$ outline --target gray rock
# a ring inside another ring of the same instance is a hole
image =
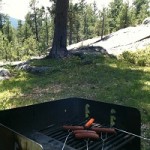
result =
[[[85,53],[100,54],[107,54],[117,56],[121,54],[126,51],[136,51],[139,49],[143,49],[149,46],[150,46],[150,16],[143,21],[143,24],[139,25],[135,27],[128,27],[117,31],[103,37],[105,38],[101,39],[101,37],[97,37],[92,39],[85,40],[75,44],[70,45],[67,47],[70,52],[79,54],[80,53],[87,54]]]
[[[17,66],[17,69],[26,71],[32,73],[39,74],[37,73],[42,73],[46,72],[49,68],[50,67],[46,67],[42,66],[43,67],[32,66],[27,63],[24,63],[24,64]]]
[[[26,70],[26,71],[30,70],[30,65],[28,64],[21,64],[17,66],[16,69],[21,70]]]
[[[142,23],[143,24],[145,25],[150,24],[150,17],[147,17],[147,19],[146,17]]]
[[[11,74],[9,70],[4,68],[0,68],[0,80],[2,80],[9,79],[11,76]]]
[[[3,77],[10,77],[11,75],[8,69],[2,68],[0,68],[0,76]]]

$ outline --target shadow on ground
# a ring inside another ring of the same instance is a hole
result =
[[[12,96],[7,95],[2,97],[0,101],[0,105],[1,109],[3,109],[21,106],[33,104],[48,101],[70,97],[79,97],[112,103],[128,106],[136,107],[140,110],[142,117],[142,124],[147,124],[147,129],[143,129],[147,131],[150,129],[148,123],[150,120],[150,89],[149,85],[150,77],[150,72],[146,72],[141,70],[126,66],[124,63],[117,61],[113,58],[108,61],[103,57],[96,56],[95,58],[91,57],[80,59],[79,57],[72,62],[65,60],[59,64],[53,67],[57,69],[48,70],[46,73],[36,74],[26,73],[18,74],[15,78],[8,80],[0,82],[0,92],[4,94],[6,93],[12,95]],[[149,136],[150,134],[145,131],[143,136]],[[85,63],[86,58],[91,63]]]

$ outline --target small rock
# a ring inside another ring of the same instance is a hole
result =
[[[0,80],[2,80],[9,79],[11,75],[11,74],[8,69],[2,68],[0,68]]]
[[[28,64],[23,64],[18,66],[17,65],[17,69],[26,71],[32,73],[36,74],[39,73],[43,73],[47,71],[50,67],[46,67],[42,66],[43,67],[32,66]]]
[[[150,24],[150,17],[147,17],[147,19],[146,17],[142,23],[143,24],[145,25]]]
[[[8,77],[12,76],[11,75],[8,69],[2,68],[0,68],[0,76],[5,77],[7,76]]]

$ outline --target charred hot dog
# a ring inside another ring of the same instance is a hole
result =
[[[73,126],[69,125],[65,125],[64,124],[63,129],[68,130],[73,130],[71,131],[78,130],[84,130],[84,127],[82,126]]]
[[[114,128],[104,128],[94,127],[90,130],[97,132],[95,133],[106,133],[115,134],[116,132]]]
[[[96,135],[96,132],[91,130],[74,130],[73,132],[74,134],[83,133],[95,133]]]
[[[96,133],[84,132],[86,133],[79,133],[75,134],[75,138],[80,139],[90,139],[95,140],[99,139],[99,135]]]

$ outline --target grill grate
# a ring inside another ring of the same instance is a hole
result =
[[[37,132],[32,135],[32,139],[33,139],[38,142],[41,143],[44,148],[44,150],[48,150],[53,147],[53,149],[57,150],[61,150],[65,141],[67,136],[68,136],[69,132],[63,130],[62,126],[55,125],[53,124],[48,127]],[[107,139],[105,134],[102,135],[102,138],[105,139],[104,142],[104,150],[121,150],[127,143],[131,142],[134,138],[134,136],[124,133],[117,131],[118,132],[114,135],[107,135]],[[87,148],[86,146],[86,142],[85,140],[81,140],[75,139],[74,135],[72,134],[70,134],[67,140],[64,150],[84,150]],[[103,142],[101,138],[98,139],[100,140],[93,141],[89,140],[88,142],[88,149],[91,150],[98,150],[102,149],[103,145]]]

